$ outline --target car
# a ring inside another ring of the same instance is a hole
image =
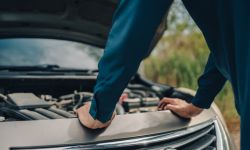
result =
[[[190,89],[155,83],[144,78],[139,72],[133,76],[116,106],[116,116],[110,126],[105,129],[91,130],[82,126],[77,118],[75,111],[86,102],[91,101],[98,71],[97,66],[104,49],[112,21],[112,17],[118,2],[114,0],[19,0],[2,0],[0,7],[0,140],[0,150],[77,150],[108,149],[173,150],[177,149],[186,150],[231,150],[235,149],[222,116],[217,106],[213,104],[210,109],[205,110],[199,115],[191,119],[183,119],[169,111],[157,111],[157,106],[160,99],[166,97],[179,98],[190,102],[196,92]],[[166,29],[166,19],[163,19],[152,41],[147,57]]]

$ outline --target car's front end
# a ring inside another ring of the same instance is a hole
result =
[[[235,149],[219,110],[214,103],[210,109],[204,111],[199,115],[189,120],[180,118],[169,111],[157,111],[157,104],[162,97],[180,98],[189,102],[193,97],[195,93],[190,90],[154,83],[145,79],[138,74],[133,77],[124,92],[116,108],[117,115],[112,123],[108,128],[100,130],[89,130],[82,126],[76,117],[75,110],[86,102],[92,99],[94,87],[98,73],[97,64],[102,54],[110,27],[113,13],[118,1],[110,0],[101,1],[97,0],[57,0],[53,1],[45,0],[31,1],[7,0],[0,5],[0,130],[0,150],[7,150],[53,150],[74,149],[78,150],[97,149],[154,149],[158,150],[185,149],[193,150],[208,149],[226,150]],[[151,44],[151,50],[162,34],[165,29],[165,20],[163,20]]]
[[[208,110],[190,121],[180,119],[169,112],[154,112],[138,114],[117,116],[111,126],[105,130],[91,131],[84,128],[80,125],[77,119],[59,119],[53,120],[31,121],[12,122],[0,123],[1,129],[1,148],[5,149],[9,148],[14,149],[31,149],[38,150],[49,149],[53,150],[70,149],[82,150],[89,149],[155,149],[159,150],[170,149],[187,149],[191,150],[200,149],[222,149],[231,149],[233,148],[229,141],[228,135],[219,119],[216,116],[212,110]]]

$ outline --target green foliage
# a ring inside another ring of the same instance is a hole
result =
[[[161,39],[150,57],[145,60],[143,64],[143,71],[146,77],[156,82],[166,84],[177,87],[184,87],[193,89],[197,89],[197,80],[203,71],[208,58],[209,50],[204,39],[202,34],[197,27],[193,22],[187,13],[183,10],[184,8],[179,0],[176,0],[172,7],[169,14],[168,23],[168,30]],[[229,83],[227,83],[223,90],[219,94],[216,98],[216,102],[225,117],[227,122],[238,120],[238,116],[234,108],[234,99],[231,87]],[[179,11],[182,14],[178,14]]]
[[[194,89],[197,87],[196,81],[199,75],[201,74],[206,63],[209,51],[201,34],[197,32],[193,32],[188,34],[183,35],[182,33],[173,34],[163,37],[159,43],[156,48],[156,52],[149,58],[145,61],[145,65],[144,69],[146,76],[158,82],[163,83],[170,83],[176,86],[188,87]]]

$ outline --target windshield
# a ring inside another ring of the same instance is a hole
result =
[[[16,39],[0,39],[0,66],[29,66],[49,64],[58,65],[61,67],[73,68],[86,69],[97,69],[98,62],[103,52],[100,48],[81,43],[63,40],[47,39],[20,38]]]

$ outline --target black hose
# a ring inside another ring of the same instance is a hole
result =
[[[4,95],[0,93],[0,98],[4,99],[5,101],[7,98],[8,97]]]
[[[139,90],[146,91],[150,92],[155,93],[156,96],[160,98],[164,97],[162,94],[155,90],[149,87],[147,87],[142,85],[134,84],[129,84],[127,88],[131,90]]]
[[[2,107],[1,109],[0,107],[0,112],[4,114],[10,118],[12,118],[20,120],[34,120],[32,118],[24,114],[19,111],[4,107]]]

